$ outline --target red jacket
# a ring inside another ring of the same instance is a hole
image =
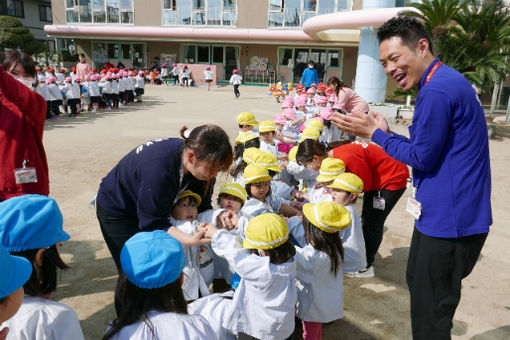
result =
[[[409,176],[409,171],[406,165],[392,158],[380,147],[374,144],[361,141],[357,141],[333,149],[333,157],[343,161],[347,171],[355,174],[361,178],[364,183],[364,192],[373,191],[377,191],[382,189],[393,190],[397,190],[405,187]]]
[[[0,190],[0,200],[5,200],[15,196],[27,194],[34,194],[49,195],[49,185],[48,166],[45,152],[42,141],[46,111],[46,103],[43,97],[28,88],[14,78],[0,66]],[[23,160],[27,160],[26,166],[36,168],[37,183],[16,184],[14,169],[23,167]]]

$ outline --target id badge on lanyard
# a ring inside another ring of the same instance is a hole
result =
[[[14,169],[14,173],[16,184],[38,183],[37,182],[37,175],[36,168],[34,167],[27,167],[26,164],[29,161],[25,159],[26,160],[23,160],[22,166],[23,167]]]
[[[413,192],[412,196],[408,197],[406,208],[406,211],[412,215],[416,220],[419,220],[421,216],[422,210],[421,204],[416,198],[417,187],[413,186]],[[412,186],[412,182],[408,182],[408,187]]]
[[[385,199],[380,195],[380,191],[378,191],[378,195],[377,197],[373,197],[373,208],[375,209],[384,211],[385,209]]]

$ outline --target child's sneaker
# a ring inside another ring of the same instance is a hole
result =
[[[374,268],[375,267],[371,266],[370,267],[363,270],[352,272],[344,272],[344,276],[351,278],[371,278],[375,276]]]

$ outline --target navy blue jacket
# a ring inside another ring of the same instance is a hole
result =
[[[202,203],[199,208],[199,212],[211,209],[211,197],[214,185],[214,179],[208,184],[195,178],[189,173],[183,178],[182,187],[179,186],[179,171],[182,163],[183,139],[170,138],[150,141],[137,147],[126,155],[110,172],[107,176],[102,179],[97,197],[97,203],[107,211],[114,215],[123,216],[137,217],[139,222],[139,228],[144,231],[169,228],[170,224],[168,218],[174,204],[182,188],[193,191],[202,197]]]
[[[309,87],[314,83],[317,85],[319,82],[317,70],[314,68],[310,69],[308,66],[302,73],[301,84],[308,88]]]
[[[456,238],[488,232],[492,221],[490,196],[491,192],[491,178],[487,127],[483,109],[475,92],[470,84],[460,73],[446,65],[440,65],[426,85],[425,80],[431,69],[439,60],[437,58],[428,68],[421,79],[412,124],[409,128],[410,138],[395,134],[389,135],[379,129],[372,135],[372,140],[384,148],[389,155],[413,168],[413,183],[417,188],[417,200],[422,204],[422,213],[420,219],[416,221],[416,228],[422,233],[433,237],[448,238]]]

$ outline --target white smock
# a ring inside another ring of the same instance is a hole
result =
[[[264,142],[265,141],[260,140],[260,145],[259,149],[263,151],[269,152],[278,157],[278,147],[277,145],[278,141],[274,139],[272,144]]]
[[[329,193],[324,189],[327,189],[323,187],[317,188],[313,187],[308,189],[309,200],[310,202],[315,204],[324,201],[331,201],[333,200],[331,194]]]
[[[295,278],[296,264],[293,259],[283,264],[272,264],[267,256],[252,255],[249,250],[242,248],[236,237],[223,230],[218,230],[213,237],[211,244],[214,251],[219,255],[227,259],[230,265],[241,278],[239,285],[231,300],[227,298],[218,299],[218,294],[214,294],[194,302],[191,309],[205,317],[213,328],[219,329],[219,325],[232,334],[243,333],[261,339],[269,340],[286,339],[293,333],[295,325],[295,306],[297,299],[295,284]],[[216,308],[200,308],[209,304],[210,300]]]
[[[9,331],[7,337],[8,340],[56,340],[67,339],[80,340],[84,338],[76,312],[70,307],[64,304],[54,301],[42,298],[25,295],[23,302],[18,312],[1,326],[9,327]]]
[[[343,317],[343,274],[341,262],[335,276],[330,269],[331,261],[328,255],[324,252],[316,250],[313,246],[308,245],[302,248],[296,247],[297,279],[296,287],[298,294],[297,315],[300,319],[305,321],[327,323],[339,319]],[[340,254],[338,254],[340,262],[341,261]]]
[[[365,243],[363,235],[361,219],[356,210],[353,204],[345,205],[345,207],[349,212],[351,216],[351,223],[348,228],[343,230],[339,233],[342,240],[342,245],[344,249],[344,272],[353,272],[365,269],[367,264],[366,261],[366,252]]]
[[[282,198],[273,195],[265,196],[266,202],[262,202],[254,198],[248,199],[241,210],[242,215],[246,216],[249,219],[262,214],[267,213],[273,213],[278,214],[280,210],[282,203],[284,203]]]
[[[152,330],[145,321],[139,321],[124,327],[110,339],[121,340],[127,339],[134,340],[140,340],[153,339],[153,330],[155,334],[155,339],[175,339],[184,340],[209,339],[213,340],[218,339],[215,332],[206,320],[199,315],[192,315],[169,312],[161,312],[152,310],[146,314],[152,326]]]

